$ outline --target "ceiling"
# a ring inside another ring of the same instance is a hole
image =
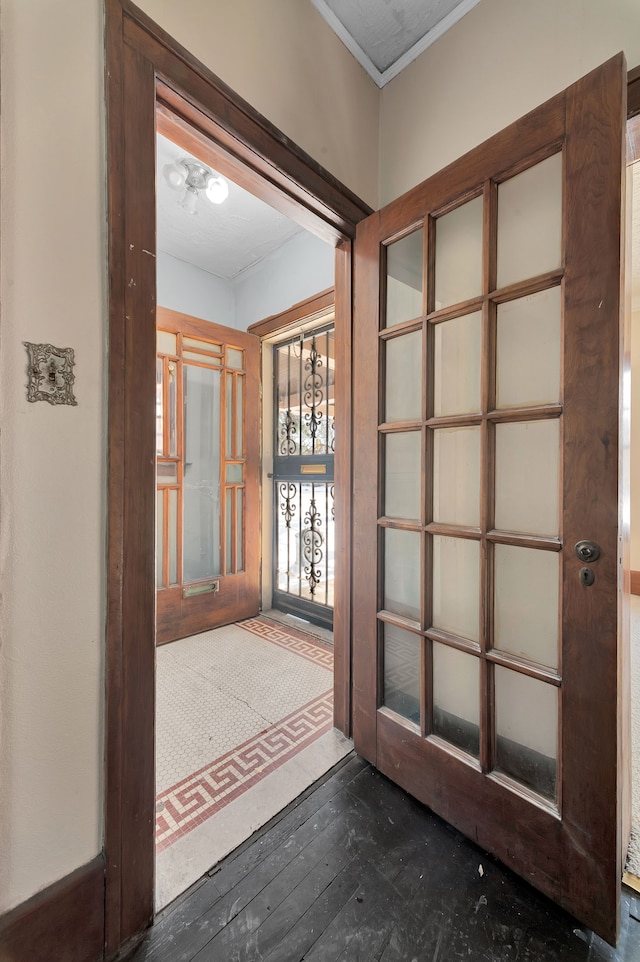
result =
[[[229,180],[229,197],[220,205],[211,204],[204,196],[199,198],[197,215],[190,214],[180,207],[181,194],[170,188],[163,175],[164,166],[186,156],[185,151],[163,136],[158,134],[156,157],[157,239],[158,249],[226,280],[231,280],[283,245],[302,229],[298,225]]]
[[[480,0],[310,0],[313,5],[380,88],[400,72],[477,4]]]

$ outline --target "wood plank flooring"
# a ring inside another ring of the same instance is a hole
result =
[[[325,962],[445,962],[462,959],[472,962],[640,962],[640,901],[627,892],[623,901],[623,934],[615,951],[355,755],[350,756],[172,905],[157,920],[131,958],[131,962]]]

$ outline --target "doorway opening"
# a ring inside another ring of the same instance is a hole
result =
[[[333,678],[335,379],[335,309],[313,310],[334,287],[334,249],[219,172],[220,151],[201,149],[167,111],[158,111],[156,162],[157,257],[156,466],[156,911],[162,909],[351,751],[352,743],[333,727]],[[228,197],[218,206],[176,180],[192,167],[226,185]],[[303,295],[296,314],[308,314],[292,326],[291,313]],[[266,321],[273,330],[261,343],[259,334]]]

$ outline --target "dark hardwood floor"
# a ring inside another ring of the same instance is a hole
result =
[[[615,951],[356,756],[351,755],[165,911],[132,956],[130,962],[300,962],[423,962],[451,962],[459,959],[488,962],[640,962],[640,900],[626,892],[623,905],[623,931]]]

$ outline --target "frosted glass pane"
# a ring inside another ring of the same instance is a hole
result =
[[[169,491],[169,584],[174,585],[178,583],[177,554],[177,530],[178,508],[178,492],[176,488]]]
[[[473,641],[478,641],[479,635],[479,544],[475,541],[433,536],[433,626]]]
[[[237,483],[241,483],[243,479],[243,464],[229,463],[226,466],[226,482],[230,484]]]
[[[233,457],[233,374],[226,373],[226,397],[225,401],[226,407],[226,458],[229,459]]]
[[[163,541],[164,537],[164,491],[157,491],[156,498],[156,581],[157,587],[163,587],[163,569],[164,547]]]
[[[559,286],[497,306],[497,361],[496,406],[501,408],[559,402],[560,396],[561,316],[561,290]]]
[[[435,325],[434,416],[441,416],[480,412],[481,355],[482,315],[477,312]]]
[[[384,623],[384,705],[419,725],[420,719],[420,655],[421,637],[396,626]]]
[[[184,584],[217,576],[220,571],[220,371],[186,365],[183,370],[185,399],[184,406],[184,434],[183,521],[183,552]]]
[[[213,367],[218,367],[222,365],[222,360],[220,357],[207,354],[202,354],[191,351],[183,350],[182,356],[184,361],[189,361]]]
[[[243,544],[243,514],[244,492],[244,488],[238,488],[236,494],[237,521],[236,534],[236,571],[240,572],[244,570]]]
[[[225,495],[225,526],[226,530],[225,543],[225,573],[233,573],[232,547],[233,543],[233,516],[232,512],[233,502],[233,489],[227,489]]]
[[[556,773],[558,714],[558,689],[551,685],[496,665],[495,672],[496,735],[496,767],[546,797],[554,799],[556,795]]]
[[[177,474],[178,466],[176,461],[171,462],[157,461],[157,484],[177,484]]]
[[[553,668],[558,667],[559,553],[497,544],[495,548],[494,647],[512,653]]]
[[[237,402],[236,407],[235,456],[240,458],[244,456],[243,443],[243,428],[244,388],[244,377],[239,375],[236,379],[236,386]]]
[[[172,361],[168,361],[167,365],[168,373],[168,402],[169,408],[168,412],[169,430],[169,456],[173,457],[177,457],[177,420],[178,416],[177,407],[177,377],[176,362]]]
[[[421,519],[420,499],[421,495],[421,435],[419,431],[385,435],[385,488],[384,511],[385,516],[409,519]]]
[[[495,514],[495,527],[503,530],[556,537],[559,531],[559,419],[531,422],[496,424]]]
[[[434,431],[433,468],[434,472],[433,507],[433,519],[437,522],[476,526],[480,525],[480,427],[463,427],[461,428],[441,429]]]
[[[384,555],[385,559],[384,580],[384,608],[395,613],[417,620],[420,618],[420,537],[418,533],[394,529],[384,529]]]
[[[423,269],[423,231],[419,230],[392,244],[387,247],[387,281],[386,304],[386,321],[384,325],[388,327],[401,322],[422,316],[423,310],[422,285]]]
[[[385,346],[386,356],[385,422],[420,419],[422,408],[422,331],[417,331],[388,340]]]
[[[230,368],[239,370],[243,368],[243,351],[241,350],[231,348],[227,348],[226,353],[226,366]]]
[[[161,330],[157,330],[157,349],[158,353],[176,356],[177,354],[177,338],[176,334]]]
[[[482,243],[483,201],[481,196],[464,204],[436,221],[435,294],[435,305],[437,309],[478,296],[482,293]]]
[[[433,733],[439,736],[475,756],[479,754],[479,660],[474,656],[434,642],[433,647]]]
[[[562,207],[562,154],[558,153],[498,186],[498,234],[497,287],[501,287],[561,267]]]
[[[162,358],[156,358],[156,397],[155,401],[156,419],[156,454],[161,457],[164,453],[164,394],[163,387],[164,365]]]
[[[192,348],[199,351],[203,351],[207,353],[211,353],[222,354],[222,345],[219,343],[214,343],[200,339],[187,336],[183,336],[183,348]]]

